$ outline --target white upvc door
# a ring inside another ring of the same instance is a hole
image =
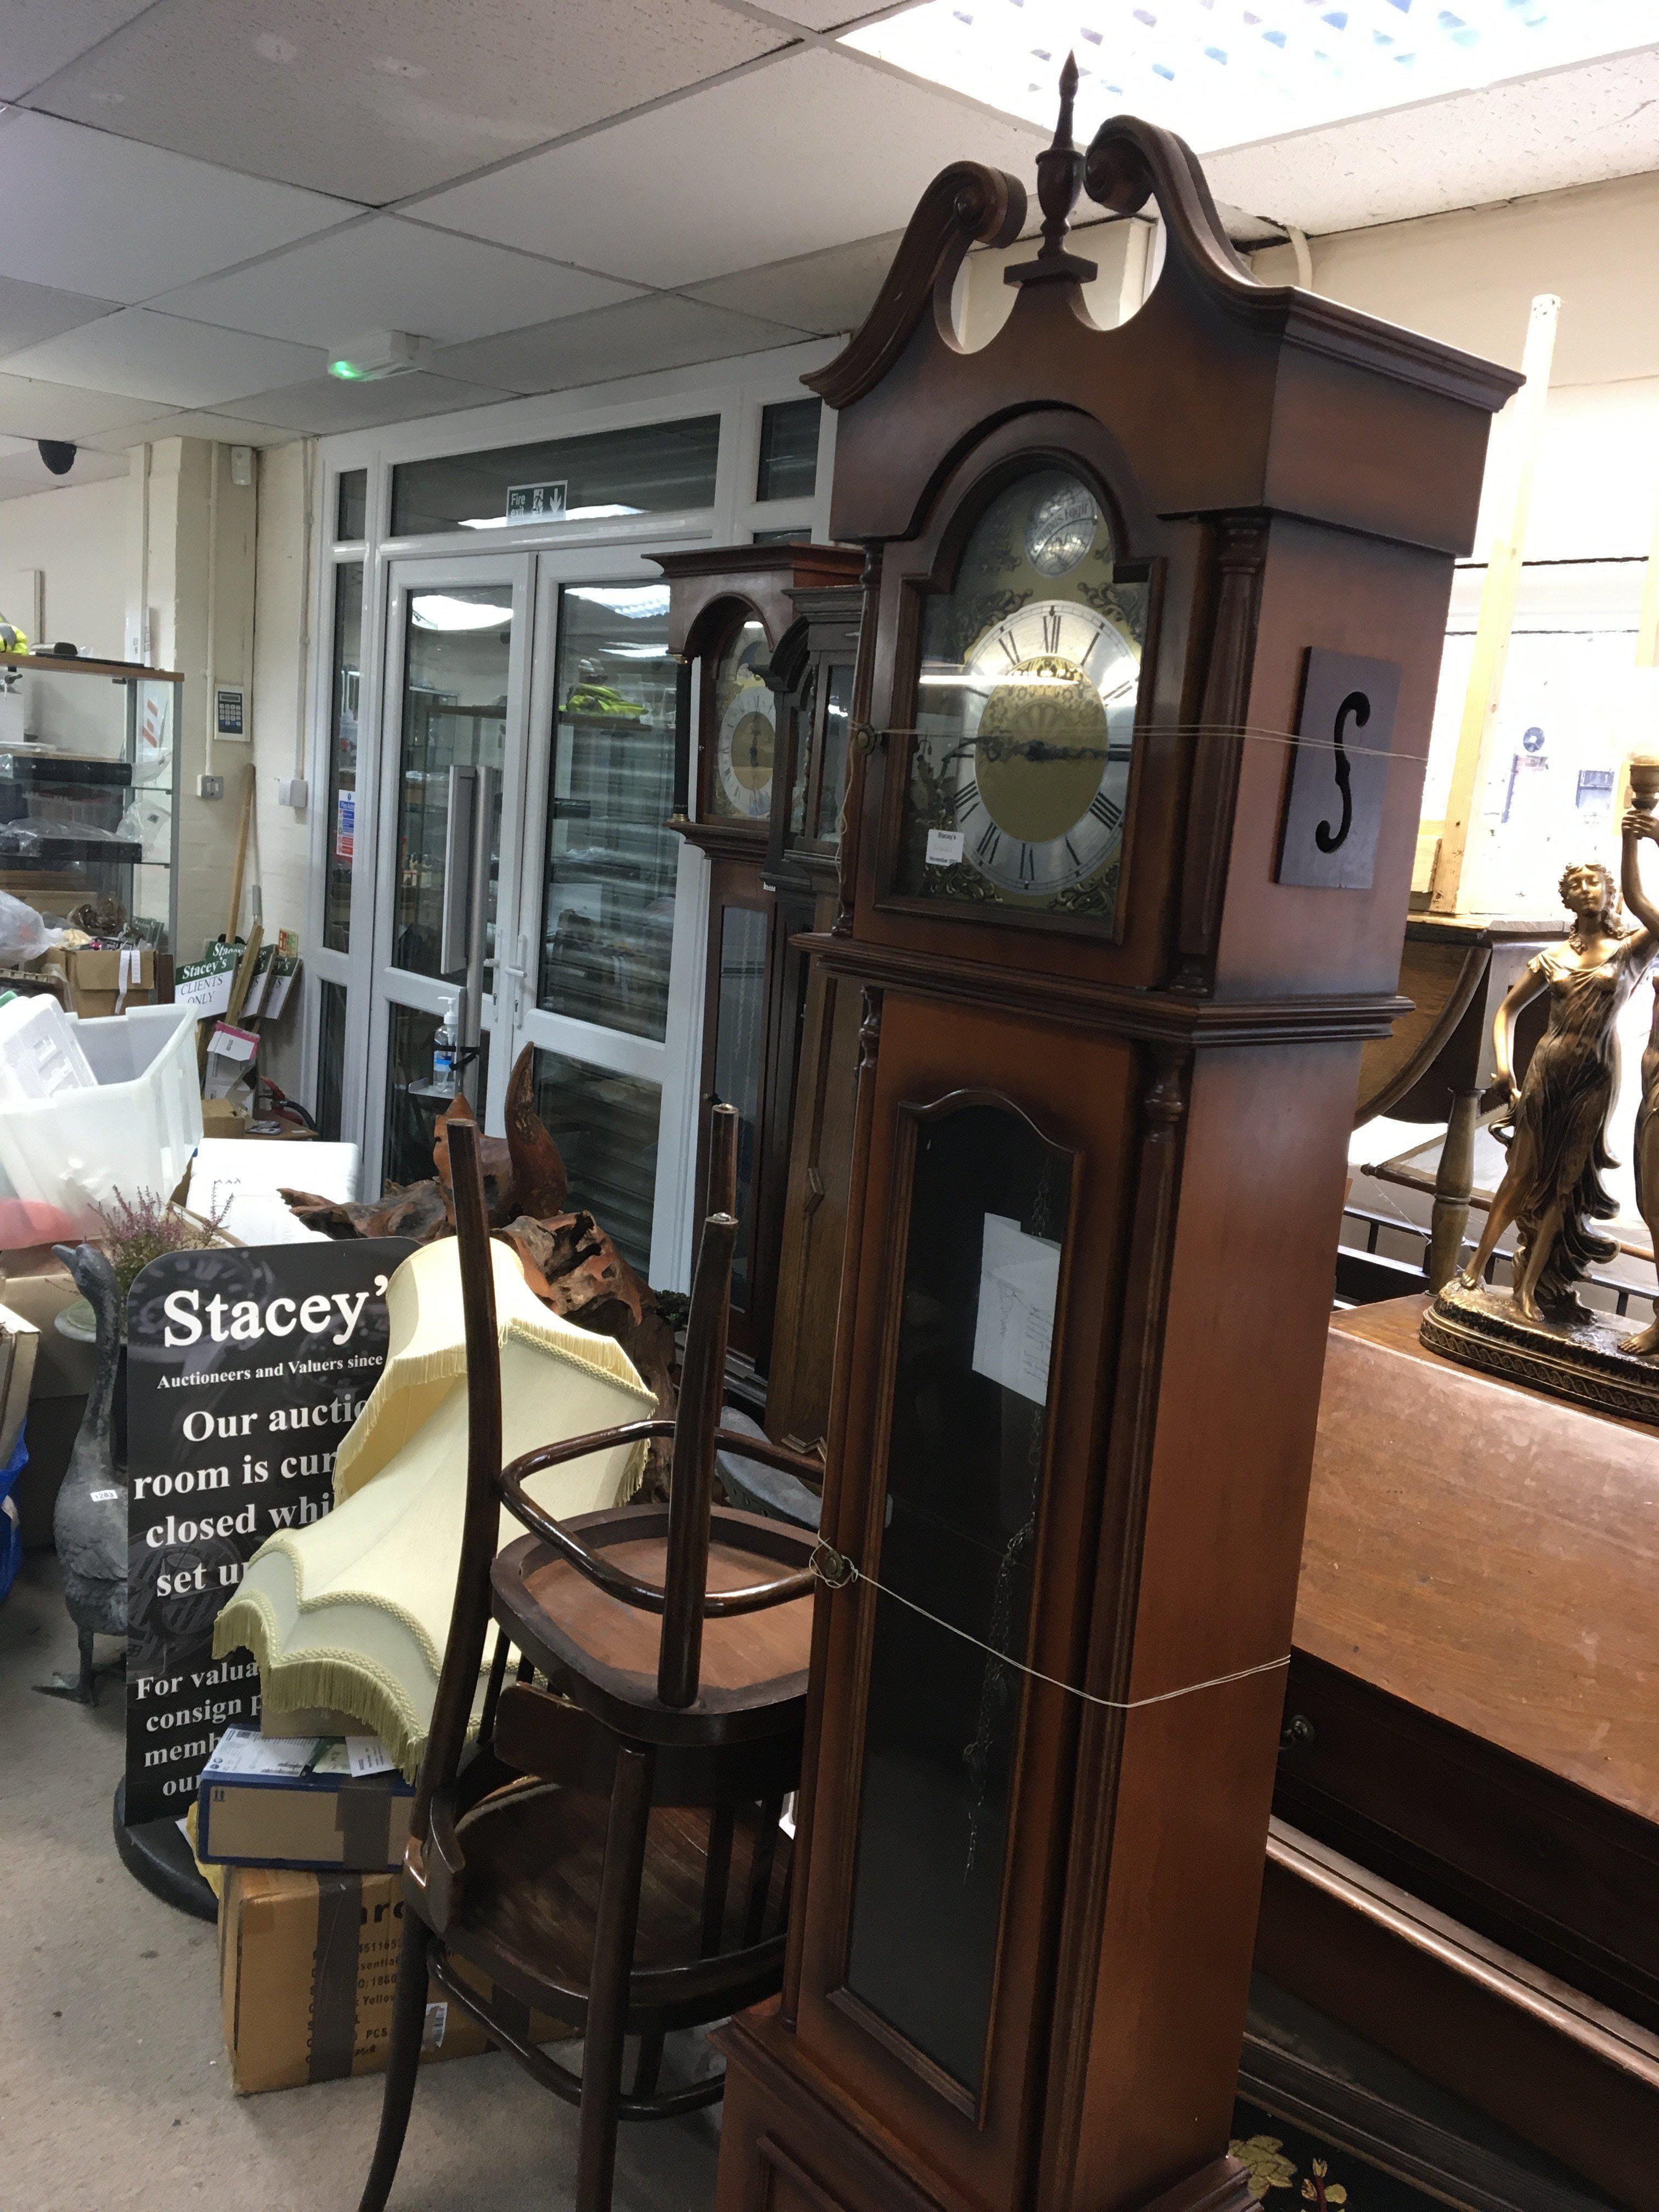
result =
[[[429,1176],[432,1127],[442,1101],[432,1088],[434,1036],[440,1022],[457,1010],[456,984],[445,979],[456,912],[457,871],[475,855],[483,863],[477,915],[483,932],[478,1066],[465,1077],[469,1091],[499,1127],[499,1095],[507,1072],[497,1047],[501,920],[518,911],[532,617],[533,556],[523,554],[495,558],[394,560],[389,566],[377,808],[371,1003],[364,1097],[364,1189]],[[456,833],[466,826],[452,811],[459,773],[484,821],[476,839]]]
[[[526,740],[519,757],[520,780],[504,796],[504,809],[520,829],[511,883],[503,866],[491,1068],[492,1127],[511,1066],[525,1047],[533,1048],[537,1104],[570,1168],[573,1200],[590,1209],[629,1257],[658,1285],[684,1285],[689,1272],[689,1194],[694,1170],[702,945],[707,910],[707,863],[666,826],[674,792],[676,664],[667,655],[667,586],[645,556],[619,549],[605,556],[580,549],[538,556]]]

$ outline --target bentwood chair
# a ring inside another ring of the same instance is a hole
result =
[[[383,2212],[398,2166],[415,2089],[428,1978],[549,2090],[579,2106],[576,2212],[607,2212],[619,2120],[678,2115],[720,2096],[720,2077],[658,2088],[665,2036],[755,2003],[781,1985],[791,1857],[780,1814],[799,1777],[811,1607],[811,1534],[711,1503],[717,1444],[803,1473],[799,1455],[720,1430],[734,1236],[735,1115],[716,1111],[710,1188],[716,1203],[700,1240],[676,1419],[643,1421],[542,1449],[501,1468],[500,1372],[477,1127],[451,1122],[449,1143],[467,1338],[470,1416],[466,1515],[454,1607],[404,1863],[405,1918],[379,2137],[360,2212]],[[535,1474],[600,1448],[671,1437],[671,1498],[556,1521],[526,1492]],[[585,2038],[580,2076],[531,2039],[526,2010],[553,2016]],[[475,1741],[468,1742],[490,1618],[498,1630]],[[496,1553],[501,1504],[530,1532]],[[625,2036],[641,2038],[632,2087],[622,2089]]]

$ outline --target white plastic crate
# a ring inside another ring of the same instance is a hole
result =
[[[203,1132],[194,1008],[172,1004],[132,1009],[121,1016],[89,1019],[70,1017],[72,1030],[96,1079],[95,1087],[61,1092],[35,1103],[0,1108],[0,1249],[99,1235],[102,1227],[98,1211],[118,1195],[131,1200],[145,1191],[165,1200],[178,1185]]]

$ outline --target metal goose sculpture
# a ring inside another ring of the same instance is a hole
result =
[[[128,1491],[125,1470],[117,1466],[114,1455],[113,1402],[120,1348],[121,1297],[111,1261],[98,1247],[84,1244],[54,1248],[92,1308],[96,1323],[95,1373],[53,1513],[54,1543],[63,1571],[64,1602],[78,1632],[79,1678],[36,1686],[45,1692],[89,1705],[96,1702],[93,1643],[95,1635],[125,1636],[127,1628]]]

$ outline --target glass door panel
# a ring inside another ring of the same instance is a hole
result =
[[[504,896],[511,911],[521,822],[531,560],[526,556],[459,566],[421,560],[395,563],[390,571],[380,824],[365,1188],[429,1177],[434,1122],[453,1094],[434,1065],[438,1027],[465,1018],[460,1083],[482,1115],[489,1115],[489,1035],[495,1020],[495,920]]]
[[[611,574],[595,574],[591,554],[539,556],[535,641],[525,761],[520,865],[503,912],[514,914],[511,954],[503,952],[496,1018],[512,1029],[496,1038],[497,1087],[524,1044],[533,1046],[537,1108],[568,1161],[572,1204],[588,1208],[634,1265],[664,1287],[684,1286],[684,1218],[690,1212],[701,1042],[700,943],[707,864],[667,826],[673,805],[678,665],[667,650],[668,588],[639,556],[618,556]],[[514,831],[509,823],[504,848],[513,864]]]
[[[538,1048],[534,1054],[534,1101],[538,1113],[558,1146],[568,1171],[573,1202],[592,1212],[626,1259],[643,1274],[649,1271],[658,1163],[661,1095],[659,1084],[587,1064],[553,1050]]]
[[[448,849],[453,768],[492,769],[497,793],[504,760],[514,615],[511,593],[487,584],[410,592],[407,598],[403,707],[398,773],[392,965],[434,978],[441,974],[447,873],[455,857]],[[486,919],[485,988],[491,988],[493,896],[499,869],[500,813],[497,801],[489,848],[491,893]]]
[[[571,585],[561,590],[538,1000],[543,1011],[659,1042],[665,1035],[679,839],[667,826],[672,800],[677,663],[668,653],[666,587]]]

